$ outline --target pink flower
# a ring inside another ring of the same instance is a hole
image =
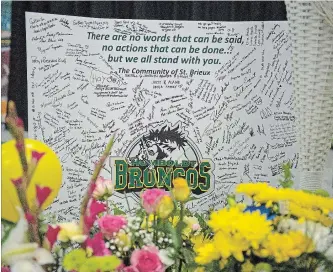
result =
[[[164,190],[160,189],[153,188],[155,189],[149,189],[144,191],[141,195],[142,202],[143,206],[147,213],[152,214],[150,213],[155,213],[159,202],[163,196],[167,194],[168,193]]]
[[[15,187],[17,187],[21,185],[23,181],[21,177],[16,179],[11,179],[11,180]]]
[[[100,256],[111,255],[111,252],[106,248],[105,243],[103,239],[103,234],[100,232],[99,232],[92,238],[87,238],[86,243],[85,241],[86,249],[94,256]]]
[[[98,220],[98,223],[102,233],[103,233],[105,237],[109,239],[121,229],[125,226],[127,225],[127,220],[123,216],[117,215],[106,215]]]
[[[31,212],[26,212],[25,215],[25,217],[28,223],[30,224],[35,223],[35,216],[30,213]]]
[[[8,267],[2,266],[1,268],[1,272],[10,272],[10,268]]]
[[[200,229],[200,225],[196,223],[192,225],[192,230],[195,231],[199,230]]]
[[[45,235],[46,240],[48,244],[48,248],[51,250],[52,249],[54,244],[57,240],[57,236],[61,229],[60,226],[53,227],[49,225],[47,231]]]
[[[84,217],[84,225],[85,233],[86,233],[90,230],[97,218],[98,214],[99,214],[102,212],[106,211],[106,205],[103,203],[99,202],[94,199],[91,199],[89,203],[86,215]]]
[[[131,264],[140,272],[164,272],[165,269],[158,255],[158,249],[154,246],[147,246],[142,249],[138,249],[133,252],[131,256]]]
[[[93,197],[96,199],[101,199],[110,197],[112,195],[114,188],[112,181],[104,178],[100,176],[96,181],[96,185],[93,192]]]
[[[32,159],[36,164],[45,154],[45,152],[41,152],[41,153],[37,151],[33,150],[32,153]]]
[[[106,211],[106,205],[104,203],[96,201],[95,199],[91,199],[91,201],[89,207],[89,212],[88,210],[89,216],[96,217],[100,213]]]
[[[132,266],[127,266],[129,267],[125,267],[120,271],[125,272],[139,272],[139,271],[136,267]]]
[[[41,207],[45,201],[51,193],[52,192],[51,188],[44,186],[46,187],[44,187],[37,185],[36,186],[36,194],[38,207]]]

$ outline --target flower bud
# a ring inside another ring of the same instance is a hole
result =
[[[173,187],[173,194],[176,200],[182,202],[186,202],[189,198],[191,191],[185,178],[177,178],[173,180],[174,189]]]

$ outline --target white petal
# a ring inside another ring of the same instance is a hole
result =
[[[48,264],[56,262],[55,261],[51,253],[47,250],[43,248],[37,248],[34,253],[34,257],[36,260],[38,264],[43,265]]]
[[[18,213],[19,211],[20,218],[16,225],[11,231],[8,237],[5,242],[2,246],[2,250],[4,250],[7,248],[9,248],[16,244],[20,244],[24,243],[26,239],[26,235],[28,228],[28,224],[25,218],[25,216],[22,209],[18,207],[17,206]]]
[[[86,239],[88,237],[85,235],[74,235],[76,236],[72,236],[71,239],[73,242],[83,243]]]
[[[331,261],[333,261],[333,245],[325,252],[325,256]]]
[[[28,260],[33,258],[35,250],[39,247],[37,243],[24,243],[26,244],[12,245],[10,246],[12,247],[6,247],[6,248],[2,250],[2,257],[3,261],[10,265],[22,260]]]
[[[169,253],[170,254],[167,250],[163,249],[161,249],[158,254],[160,259],[163,264],[167,266],[167,267],[172,265],[174,264],[174,260],[169,257]]]
[[[26,260],[22,260],[22,261],[17,262],[13,265],[11,267],[11,272],[45,272],[43,268],[35,262]]]

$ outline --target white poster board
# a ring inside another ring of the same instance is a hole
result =
[[[127,190],[131,208],[137,208],[138,192],[144,188],[162,186],[176,176],[183,176],[188,179],[197,200],[188,204],[193,211],[204,211],[213,207],[218,208],[224,205],[227,194],[232,193],[237,183],[252,181],[268,181],[275,185],[281,170],[281,163],[290,161],[294,169],[297,165],[298,157],[295,145],[295,118],[292,112],[291,54],[286,22],[214,22],[99,19],[35,13],[26,13],[29,117],[29,137],[45,142],[57,153],[63,165],[63,184],[59,195],[48,211],[56,212],[59,221],[78,219],[78,208],[93,168],[111,135],[117,130],[117,136],[110,160],[104,167],[102,174],[105,178],[112,178],[116,185],[117,191],[111,199],[121,207],[126,209],[123,190]]]

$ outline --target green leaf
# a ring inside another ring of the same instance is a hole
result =
[[[201,228],[205,228],[206,226],[206,222],[205,220],[200,214],[196,213],[194,215],[198,220],[199,224]]]
[[[194,263],[195,253],[191,250],[189,248],[183,247],[181,251],[182,255],[184,256],[184,260],[186,264],[190,265]]]
[[[167,230],[169,234],[170,232],[173,242],[174,248],[180,248],[181,244],[180,236],[178,235],[177,230],[173,227],[171,223],[167,222],[165,224],[166,231]]]
[[[114,208],[113,211],[114,211],[114,215],[126,215],[126,213],[118,208]]]

